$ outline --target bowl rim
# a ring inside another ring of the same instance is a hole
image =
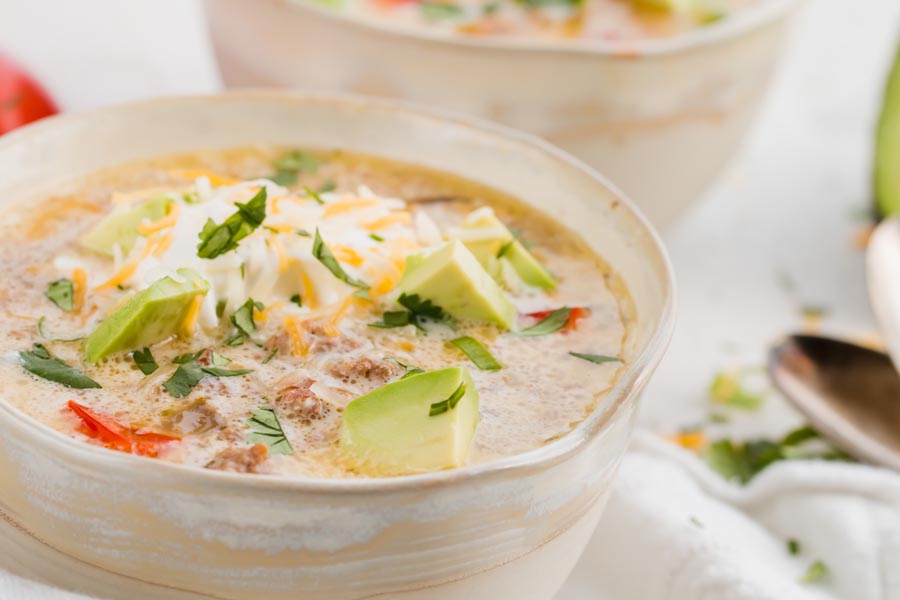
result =
[[[484,51],[503,51],[521,53],[549,53],[565,55],[595,55],[628,60],[634,60],[682,53],[726,42],[764,27],[788,15],[802,0],[757,0],[758,5],[737,10],[735,17],[668,38],[652,38],[640,40],[563,40],[549,39],[537,41],[527,38],[492,36],[471,36],[437,31],[431,28],[397,25],[386,19],[382,22],[353,13],[343,12],[312,0],[275,0],[292,10],[313,12],[318,16],[382,35],[413,39],[424,43]],[[207,4],[214,6],[216,0],[207,0]]]
[[[30,138],[39,138],[51,130],[112,112],[148,109],[164,104],[195,104],[199,107],[212,102],[237,103],[317,103],[336,104],[359,111],[389,111],[435,122],[440,126],[469,128],[482,135],[518,144],[524,149],[547,155],[562,166],[573,169],[609,191],[627,212],[636,229],[642,232],[652,253],[646,260],[657,261],[661,272],[663,301],[655,328],[645,346],[627,366],[606,397],[574,428],[559,438],[532,450],[486,462],[451,469],[393,477],[361,478],[327,478],[264,474],[245,474],[211,470],[196,466],[151,459],[111,450],[71,438],[32,417],[0,397],[0,417],[28,422],[30,432],[42,437],[43,447],[54,446],[73,460],[77,458],[114,470],[131,471],[139,467],[148,476],[154,472],[165,478],[179,477],[190,483],[202,483],[238,491],[254,491],[352,494],[417,490],[450,485],[503,473],[517,473],[548,468],[576,453],[594,437],[605,431],[615,415],[627,405],[636,401],[637,394],[658,366],[673,334],[675,321],[675,278],[672,263],[659,235],[648,220],[625,194],[603,176],[578,159],[536,136],[482,119],[463,115],[453,111],[403,101],[348,94],[277,91],[263,89],[221,92],[216,94],[177,96],[129,102],[47,117],[0,137],[0,153],[19,144],[28,144]],[[116,165],[114,158],[107,166]]]

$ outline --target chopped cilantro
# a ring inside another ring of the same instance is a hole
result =
[[[820,559],[812,563],[806,572],[799,581],[805,584],[812,584],[821,581],[828,573],[828,568]]]
[[[573,352],[569,352],[570,355],[596,364],[600,364],[612,362],[621,362],[621,359],[611,356],[594,354],[590,354]]]
[[[460,6],[449,2],[422,1],[419,4],[422,15],[429,20],[438,20],[458,18],[463,16],[464,12]]]
[[[450,343],[455,346],[461,351],[481,370],[494,371],[504,368],[479,341],[469,336],[464,336],[459,338],[453,339]]]
[[[50,353],[42,344],[34,343],[31,351],[19,351],[19,357],[20,363],[25,370],[44,379],[77,389],[101,388],[101,385],[79,370],[72,367]]]
[[[313,190],[307,186],[304,186],[304,190],[307,195],[313,199],[316,203],[320,205],[326,204],[319,194],[319,193]]]
[[[710,397],[716,403],[751,411],[759,410],[765,400],[762,394],[749,392],[741,383],[741,372],[720,372],[714,378],[709,390]]]
[[[436,416],[454,409],[465,394],[466,392],[466,385],[463,381],[458,387],[451,396],[446,399],[436,403],[431,404],[429,412],[429,416]]]
[[[268,364],[274,357],[278,352],[278,348],[276,347],[262,360],[262,364]]]
[[[345,272],[333,254],[323,241],[318,229],[316,229],[313,247],[313,255],[337,278],[352,286],[362,289],[368,289],[369,285],[362,281],[353,278]]]
[[[297,305],[298,307],[302,307],[303,306],[301,297],[299,294],[295,294],[290,297],[290,302]]]
[[[132,355],[133,360],[141,372],[145,375],[149,375],[155,372],[159,367],[152,354],[149,348],[146,347],[142,350],[135,350]]]
[[[788,539],[786,545],[787,543],[787,549],[790,555],[798,555],[800,552],[800,545],[797,539]]]
[[[264,443],[273,454],[291,454],[293,448],[282,427],[273,407],[263,406],[251,410],[249,424],[251,432],[247,439],[251,443]]]
[[[45,292],[45,296],[53,302],[56,306],[65,311],[70,312],[74,310],[74,283],[69,279],[64,278],[51,282],[48,286]]]
[[[568,307],[562,307],[551,312],[541,321],[523,330],[519,331],[519,335],[526,336],[538,336],[550,334],[560,330],[567,324],[572,313],[573,309]]]
[[[377,234],[373,233],[369,234],[369,238],[377,242],[384,242],[385,238]]]
[[[221,224],[216,224],[212,219],[208,219],[199,235],[198,254],[200,258],[211,259],[237,248],[238,242],[252,233],[261,225],[266,216],[266,188],[262,187],[256,195],[245,204],[241,203],[235,203],[238,209],[236,213],[229,217]]]

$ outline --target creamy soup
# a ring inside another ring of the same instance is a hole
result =
[[[533,450],[568,433],[601,402],[624,366],[623,350],[633,313],[625,288],[612,270],[571,232],[541,213],[485,186],[420,167],[350,154],[261,147],[172,157],[111,169],[67,186],[48,198],[12,206],[1,225],[0,258],[7,269],[2,290],[0,392],[5,400],[59,432],[83,442],[172,462],[228,471],[314,477],[390,476],[452,468]]]
[[[337,5],[343,9],[375,20],[388,20],[397,25],[463,35],[618,41],[630,41],[678,36],[723,20],[759,0],[348,0]]]

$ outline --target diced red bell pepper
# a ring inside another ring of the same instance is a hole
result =
[[[59,109],[43,88],[30,76],[23,70],[9,59],[0,56],[0,135],[31,122],[57,113]]]
[[[164,445],[176,441],[180,441],[181,438],[164,434],[151,432],[145,432],[124,426],[108,416],[101,415],[78,403],[70,400],[68,406],[82,421],[82,430],[85,434],[102,442],[105,447],[128,453],[136,454],[144,456],[156,457]]]
[[[572,308],[567,320],[561,331],[569,331],[577,329],[577,323],[579,319],[585,318],[590,315],[590,309],[583,307],[575,307]],[[555,309],[550,309],[548,310],[538,311],[526,314],[525,316],[536,319],[538,322],[548,317]]]

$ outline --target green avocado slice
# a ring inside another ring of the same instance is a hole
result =
[[[180,282],[170,277],[164,277],[136,294],[111,314],[88,336],[84,347],[87,361],[92,364],[114,353],[133,350],[159,342],[177,333],[188,314],[195,297],[207,294],[209,284],[192,269],[178,269],[177,274],[185,280]]]
[[[876,208],[880,216],[887,218],[900,212],[900,48],[887,81],[883,97],[882,108],[876,131],[875,163],[874,174],[874,192]]]
[[[522,280],[528,285],[544,289],[553,289],[556,285],[554,278],[509,230],[491,211],[480,209],[465,217],[461,229],[474,233],[480,229],[492,232],[492,236],[481,239],[464,241],[465,245],[476,257],[488,273],[496,279],[500,277],[500,261],[507,260]]]
[[[130,252],[139,236],[139,227],[144,220],[153,221],[161,219],[166,216],[173,201],[166,197],[159,197],[142,202],[135,206],[126,206],[117,208],[81,237],[82,246],[104,255],[113,256],[114,245],[119,244],[122,251],[126,255]]]
[[[410,376],[384,386],[354,400],[345,408],[340,441],[342,453],[350,465],[357,470],[374,475],[390,476],[417,473],[457,467],[464,463],[480,417],[478,394],[471,376],[464,367],[451,367]]]
[[[472,253],[459,240],[452,240],[428,255],[412,255],[408,257],[398,289],[409,295],[415,294],[431,301],[453,317],[493,322],[509,330],[515,325],[516,312],[514,307],[494,280],[484,269]]]

